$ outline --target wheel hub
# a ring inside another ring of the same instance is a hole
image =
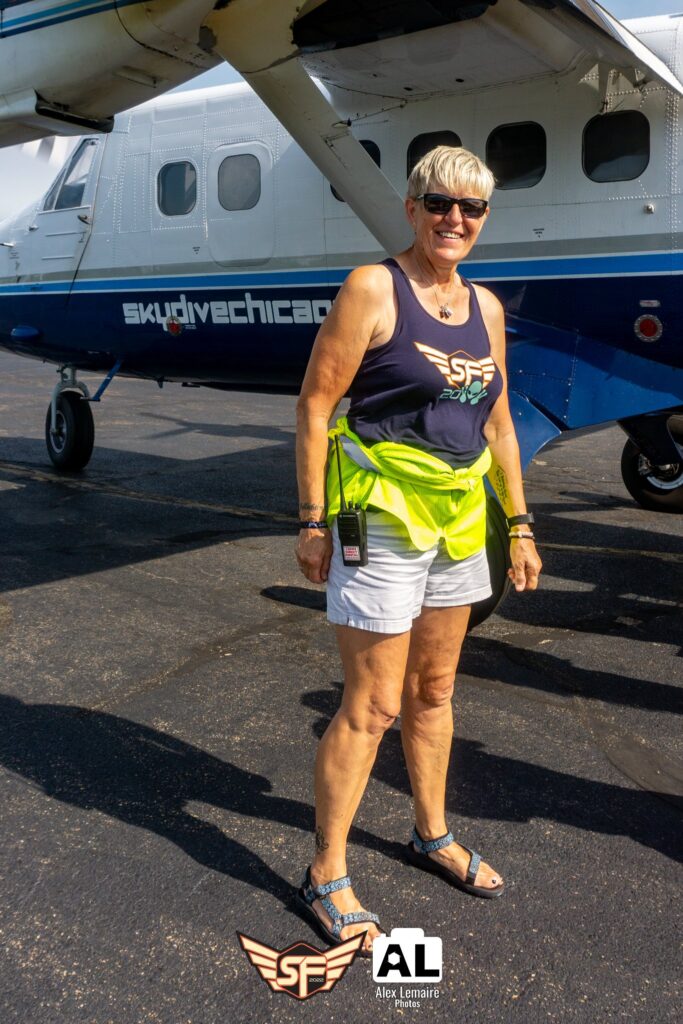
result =
[[[59,410],[56,411],[56,425],[55,429],[50,431],[53,448],[57,453],[61,453],[64,449],[66,442],[66,424],[64,414]]]
[[[638,472],[654,487],[664,491],[675,490],[683,485],[683,449],[679,444],[675,444],[681,456],[681,461],[655,467],[643,454],[639,455],[638,464]]]

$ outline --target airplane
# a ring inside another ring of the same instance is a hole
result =
[[[621,466],[626,485],[639,503],[666,511],[683,511],[683,379],[680,209],[683,178],[678,68],[683,57],[683,17],[653,17],[623,25],[591,0],[394,0],[363,6],[355,0],[235,0],[208,12],[198,0],[69,5],[78,33],[48,1],[0,2],[0,58],[9,42],[10,65],[0,62],[0,132],[6,144],[31,141],[56,131],[78,135],[79,142],[43,198],[0,224],[0,347],[58,364],[59,376],[46,417],[47,450],[56,467],[71,472],[87,465],[94,443],[92,408],[117,374],[222,388],[297,391],[315,333],[350,268],[404,248],[409,240],[402,202],[408,171],[421,155],[438,143],[464,145],[485,157],[497,178],[492,214],[464,273],[494,290],[507,308],[510,398],[524,463],[563,431],[617,420],[628,435]],[[227,57],[247,83],[150,99],[129,112],[125,106],[218,63]],[[491,508],[489,547],[496,604],[505,590],[506,533],[498,506]],[[77,371],[102,372],[102,383],[91,396]]]

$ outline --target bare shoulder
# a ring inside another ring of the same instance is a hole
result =
[[[504,317],[504,308],[501,302],[493,292],[481,285],[474,283],[473,284],[482,313],[487,322],[500,322]]]
[[[392,277],[387,267],[379,264],[360,266],[351,271],[345,280],[339,294],[357,299],[365,297],[376,300],[393,291]]]
[[[346,334],[351,330],[361,332],[366,338],[365,346],[375,344],[378,340],[388,340],[384,336],[387,332],[387,325],[391,319],[393,304],[393,285],[391,275],[387,268],[379,265],[369,265],[356,268],[348,275],[334,302],[331,313],[325,322]],[[391,335],[393,327],[387,336]]]

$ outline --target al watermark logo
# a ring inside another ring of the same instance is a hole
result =
[[[238,932],[238,937],[245,953],[264,981],[275,992],[284,992],[297,999],[304,1000],[320,992],[330,991],[342,977],[355,958],[364,940],[364,932],[323,953],[305,942],[297,942],[281,951],[270,947]]]
[[[442,980],[442,940],[438,937],[426,937],[421,928],[394,928],[390,935],[383,935],[373,939],[373,981],[379,983],[376,990],[376,999],[393,999],[395,1008],[419,1008],[423,999],[440,998],[437,983]]]

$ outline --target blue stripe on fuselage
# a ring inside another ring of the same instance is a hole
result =
[[[35,281],[0,285],[0,293],[15,294],[38,292],[107,292],[248,287],[252,288],[282,286],[321,285],[341,285],[352,268],[339,268],[334,270],[322,269],[223,273],[195,275],[186,273],[151,276],[81,279],[44,282]],[[462,265],[467,277],[478,281],[582,278],[679,274],[683,273],[683,251],[513,260],[472,260]]]
[[[499,261],[472,261],[464,264],[469,275],[478,280],[506,280],[536,278],[554,278],[610,276],[626,276],[652,274],[683,273],[683,252],[668,252],[642,253],[540,259]]]
[[[111,278],[75,280],[72,289],[70,281],[42,282],[31,282],[0,286],[0,294],[22,294],[34,292],[60,293],[69,292],[120,292],[177,291],[181,289],[220,289],[240,287],[256,288],[271,287],[298,287],[310,285],[340,286],[352,268],[342,268],[334,271],[324,270],[281,271],[257,273],[252,272],[244,273],[200,275],[177,275],[158,277]]]
[[[32,31],[64,22],[82,18],[119,7],[128,6],[144,2],[144,0],[105,0],[101,3],[96,0],[71,0],[71,2],[17,17],[3,17],[0,38],[3,38]],[[29,4],[24,4],[20,6],[29,6]]]

